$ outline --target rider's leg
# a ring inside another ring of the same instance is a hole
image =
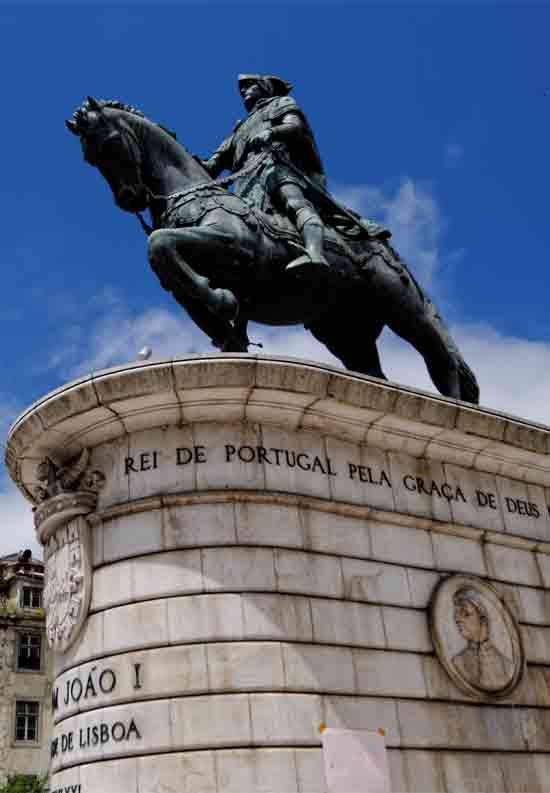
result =
[[[309,208],[305,208],[297,214],[297,227],[301,231],[306,249],[311,258],[312,262],[320,264],[325,267],[329,266],[323,252],[324,246],[324,228],[317,214],[312,216]]]
[[[324,227],[319,215],[311,203],[306,199],[300,186],[290,181],[279,186],[278,193],[285,212],[295,224],[302,235],[305,247],[309,257],[309,262],[324,267],[328,267],[328,263],[323,253]],[[302,256],[286,267],[291,270],[295,265],[306,263]]]

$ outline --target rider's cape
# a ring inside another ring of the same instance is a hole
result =
[[[214,156],[222,159],[228,169],[232,171],[235,193],[254,207],[274,216],[280,216],[280,209],[274,199],[278,187],[286,183],[294,183],[298,185],[320,214],[326,225],[338,229],[340,233],[355,235],[359,232],[373,238],[388,238],[392,234],[379,224],[366,220],[361,220],[360,216],[340,204],[326,189],[326,179],[322,163],[309,122],[292,96],[279,96],[260,101],[247,118],[237,123],[231,136],[225,140]],[[299,115],[303,126],[303,135],[295,142],[278,143],[258,154],[252,150],[251,142],[261,132],[281,123],[287,114]],[[354,227],[353,218],[358,222]]]

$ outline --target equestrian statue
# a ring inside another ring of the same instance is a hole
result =
[[[389,242],[390,232],[379,224],[366,220],[337,201],[328,191],[322,163],[308,119],[290,94],[291,84],[273,75],[240,75],[238,84],[247,114],[210,158],[204,159],[187,151],[172,132],[145,117],[140,110],[116,100],[97,100],[90,96],[66,123],[70,131],[80,138],[85,160],[99,169],[111,188],[117,206],[138,216],[149,237],[149,260],[160,281],[218,348],[225,352],[246,352],[250,344],[246,327],[250,320],[269,325],[302,325],[349,369],[383,379],[376,342],[385,325],[412,344],[423,357],[434,385],[445,396],[477,404],[480,392],[474,375],[461,356],[438,311]],[[153,226],[146,224],[140,213],[148,208]]]

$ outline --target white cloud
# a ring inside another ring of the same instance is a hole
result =
[[[326,347],[315,339],[310,332],[301,327],[274,328],[256,325],[251,328],[250,336],[254,340],[260,340],[263,344],[263,349],[259,351],[268,355],[289,356],[303,358],[315,361],[328,363],[334,366],[341,366],[340,362],[330,353]]]
[[[183,310],[168,310],[162,307],[154,306],[142,312],[132,311],[122,298],[111,290],[96,296],[79,308],[80,322],[73,319],[62,327],[56,347],[49,355],[40,371],[55,371],[63,381],[92,371],[137,360],[138,353],[145,345],[152,348],[154,358],[174,356],[207,349],[211,343],[206,337],[190,320]]]
[[[411,266],[424,287],[431,288],[440,267],[440,238],[443,228],[443,224],[439,207],[428,186],[408,178],[403,180],[395,194],[390,194],[377,187],[366,185],[343,187],[337,190],[338,198],[364,216],[374,218],[385,224],[392,232],[392,243],[402,256]]]
[[[550,408],[547,397],[550,387],[550,344],[509,336],[486,324],[455,323],[450,329],[464,357],[479,378],[482,405],[536,421],[550,423]],[[153,347],[153,358],[179,356],[191,352],[214,352],[209,339],[180,312],[157,308],[134,314],[118,305],[116,313],[98,321],[89,334],[86,348],[80,350],[81,360],[70,372],[71,376],[136,359],[137,350],[146,345]],[[308,332],[301,327],[273,328],[252,324],[250,328],[250,339],[264,343],[261,352],[270,355],[287,355],[341,366],[340,362]],[[379,344],[383,370],[391,381],[435,392],[420,354],[388,330],[382,334]]]
[[[73,376],[79,374],[135,360],[140,349],[146,346],[152,347],[154,358],[175,356],[195,351],[204,351],[211,342],[187,318],[183,312],[177,313],[161,308],[152,308],[140,313],[132,314],[120,304],[115,311],[97,321],[89,336],[86,350],[78,363],[73,364],[72,371]]]
[[[550,424],[550,405],[548,398],[550,387],[550,343],[525,339],[504,334],[487,324],[471,324],[457,323],[450,328],[463,356],[478,378],[483,406],[537,422]],[[435,390],[429,379],[422,360],[409,346],[390,335],[383,340],[381,347],[382,362],[387,374],[397,381],[424,389]]]
[[[0,556],[30,548],[35,556],[41,558],[42,552],[36,539],[33,525],[32,506],[24,497],[14,484],[7,473],[0,473]],[[0,434],[4,439],[15,417],[21,412],[22,406],[14,398],[7,394],[1,394],[0,399]]]
[[[36,539],[33,523],[33,515],[31,505],[6,475],[0,479],[0,523],[1,527],[0,536],[0,556],[5,555],[29,548],[37,558],[42,558],[42,550]]]
[[[479,381],[481,393],[481,403],[486,406],[514,414],[519,417],[550,424],[550,404],[548,398],[550,391],[550,344],[539,341],[504,335],[497,329],[486,324],[468,325],[463,324],[452,328],[454,335],[465,358],[476,373]]]
[[[451,326],[451,332],[465,359],[478,378],[481,392],[481,404],[489,408],[550,425],[550,404],[548,400],[550,389],[550,344],[509,336],[486,324],[459,324]],[[412,347],[389,331],[384,331],[379,344],[382,367],[389,381],[436,392],[427,372],[423,359]],[[302,329],[293,328],[267,331],[268,342],[265,348],[266,353],[297,356],[339,365],[335,358],[321,345]]]

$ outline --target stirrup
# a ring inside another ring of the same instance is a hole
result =
[[[289,263],[285,268],[285,272],[299,271],[303,270],[305,272],[309,268],[325,271],[329,271],[330,267],[324,258],[318,261],[313,260],[309,254],[303,254]]]
[[[285,268],[286,272],[294,270],[299,269],[307,265],[312,265],[312,260],[308,254],[303,254],[290,262]]]

